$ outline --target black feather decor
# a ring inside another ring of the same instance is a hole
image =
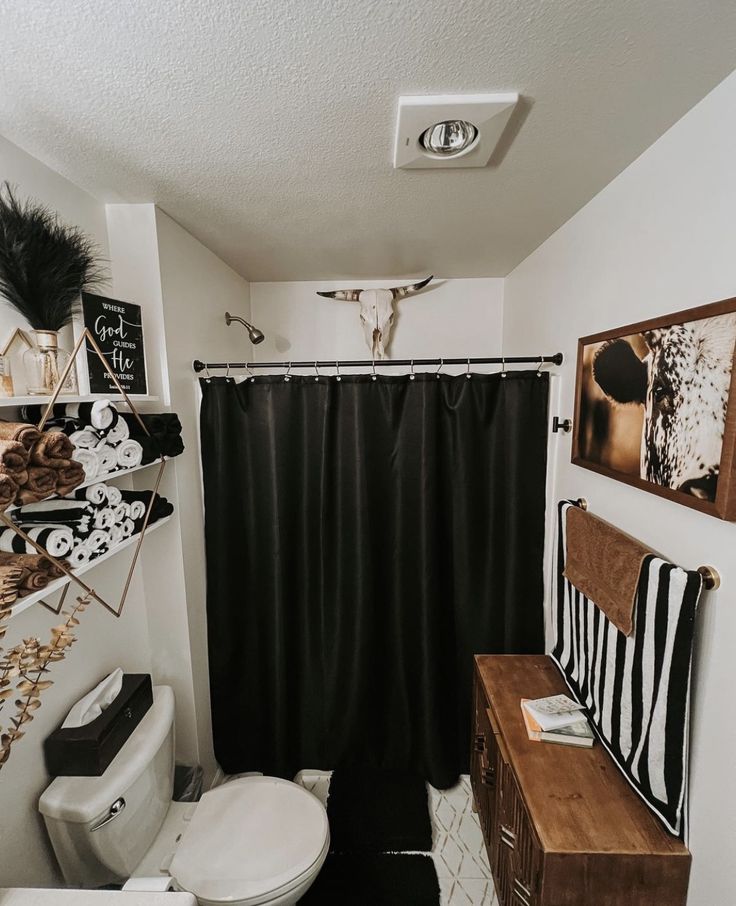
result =
[[[20,202],[7,180],[0,188],[0,294],[37,330],[59,330],[71,321],[78,306],[81,290],[98,285],[105,278],[100,266],[97,248],[81,229],[63,224],[56,213],[34,201]]]

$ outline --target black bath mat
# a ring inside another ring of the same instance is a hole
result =
[[[421,777],[411,774],[353,767],[336,769],[333,773],[330,782],[327,810],[330,827],[332,852],[357,854],[407,852],[429,852],[433,844],[426,783]]]
[[[420,855],[384,854],[356,855],[330,854],[319,875],[307,893],[299,902],[301,906],[378,906],[438,906],[440,899],[439,883],[434,865],[431,857]]]

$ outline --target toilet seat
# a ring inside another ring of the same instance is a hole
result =
[[[203,796],[171,862],[169,873],[180,889],[191,892],[202,902],[240,904],[247,906],[266,904],[300,885],[311,874],[319,870],[329,848],[329,828],[325,810],[319,800],[301,786],[279,778],[255,776],[231,781],[207,793]]]

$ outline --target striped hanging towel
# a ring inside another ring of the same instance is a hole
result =
[[[585,706],[596,732],[630,784],[673,834],[685,839],[687,828],[687,801],[690,679],[696,608],[703,585],[699,573],[685,570],[650,554],[642,563],[636,599],[634,631],[627,637],[612,624],[601,610],[563,576],[566,551],[566,511],[572,504],[564,501],[559,504],[557,596],[555,619],[556,638],[552,653],[574,697]]]

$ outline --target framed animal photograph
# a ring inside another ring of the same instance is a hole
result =
[[[578,465],[724,519],[736,520],[736,371],[733,367],[736,344],[736,297],[582,338],[578,342],[572,462]]]

